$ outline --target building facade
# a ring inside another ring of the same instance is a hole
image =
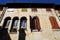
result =
[[[60,40],[60,11],[58,10],[53,9],[55,8],[9,8],[5,7],[7,8],[4,7],[2,11],[1,9],[0,16],[0,26],[6,29],[7,29],[9,35],[11,39],[12,40]]]

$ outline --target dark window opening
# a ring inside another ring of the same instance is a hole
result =
[[[21,20],[20,23],[20,29],[26,29],[27,27],[27,18],[25,17],[23,17],[19,20]]]
[[[10,31],[12,33],[17,33],[17,27],[19,19],[18,17],[14,17],[12,21],[12,23]]]
[[[8,29],[10,23],[11,17],[7,17],[4,19],[3,28],[7,28]]]
[[[40,25],[39,18],[37,16],[32,18],[30,15],[30,25],[31,31],[36,30],[36,28],[39,32],[41,28],[40,29]]]

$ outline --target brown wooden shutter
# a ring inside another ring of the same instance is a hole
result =
[[[32,11],[35,12],[37,11],[37,8],[32,8]]]
[[[39,19],[40,18],[36,17],[36,29],[38,29],[38,31],[41,29]]]
[[[52,27],[52,29],[60,29],[59,25],[57,23],[56,19],[54,17],[50,17],[49,19],[51,23]]]

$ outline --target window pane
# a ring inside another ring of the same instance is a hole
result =
[[[21,28],[26,28],[27,24],[26,25],[26,20],[23,20],[21,23]]]
[[[17,30],[18,20],[15,20],[13,24],[13,26],[11,26],[10,32],[13,33],[17,33]]]
[[[7,29],[10,23],[10,20],[9,20],[6,25],[6,27]]]
[[[18,20],[15,20],[13,27],[13,28],[17,28],[18,22]]]

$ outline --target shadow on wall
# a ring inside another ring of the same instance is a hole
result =
[[[4,28],[0,30],[0,40],[11,40],[11,39],[8,33],[7,29]]]
[[[19,32],[19,40],[25,40],[26,34],[24,30],[25,29],[20,29]]]

